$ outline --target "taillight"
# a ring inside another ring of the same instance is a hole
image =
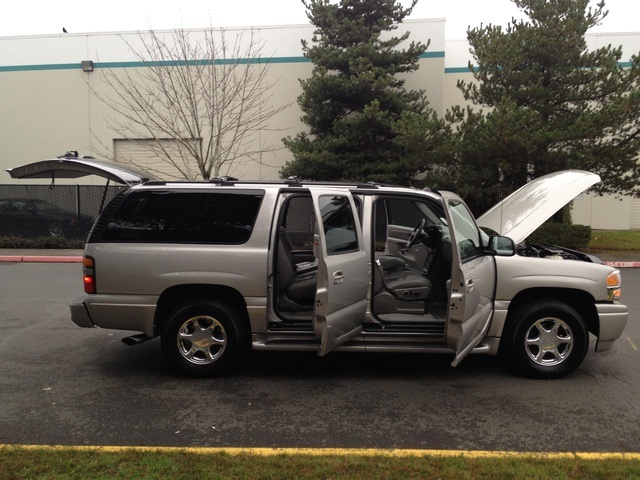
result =
[[[85,293],[96,294],[95,268],[95,262],[93,258],[89,256],[83,256],[83,279],[84,289]]]

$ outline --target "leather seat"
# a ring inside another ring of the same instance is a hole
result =
[[[376,263],[378,267],[378,276],[383,281],[376,285],[376,292],[380,287],[380,290],[385,289],[390,292],[397,298],[405,301],[426,300],[431,291],[432,285],[430,281],[423,274],[416,270],[412,269],[404,263],[402,259],[392,256],[387,255],[376,258]]]
[[[282,311],[309,311],[313,310],[313,304],[315,297],[317,285],[317,266],[314,268],[309,268],[307,263],[304,269],[299,269],[293,260],[291,252],[291,244],[288,239],[287,232],[281,227],[279,235],[277,258],[277,273],[276,286],[278,293],[278,308]]]

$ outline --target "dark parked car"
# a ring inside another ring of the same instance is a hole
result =
[[[79,226],[77,214],[61,208],[45,200],[22,198],[13,199],[0,199],[0,235],[12,235],[26,237],[49,236],[56,237],[65,236],[71,238],[86,236],[93,222],[92,216],[81,215]]]

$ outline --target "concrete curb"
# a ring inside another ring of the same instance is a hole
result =
[[[622,261],[611,261],[609,262],[604,262],[605,265],[610,266],[616,268],[636,268],[640,267],[640,262]]]
[[[82,263],[82,256],[41,256],[25,255],[23,256],[0,256],[0,262],[29,263]]]

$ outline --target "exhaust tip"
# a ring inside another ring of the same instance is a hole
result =
[[[122,342],[129,346],[132,346],[140,344],[150,339],[151,338],[144,334],[139,334],[137,335],[129,336],[122,339]]]

